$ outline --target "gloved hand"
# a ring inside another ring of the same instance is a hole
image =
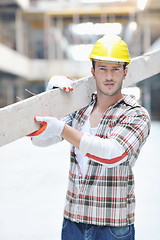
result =
[[[63,76],[52,76],[49,81],[47,86],[46,91],[53,89],[53,87],[57,87],[63,90],[64,91],[68,92],[73,91],[73,81],[68,78],[69,77]]]
[[[36,122],[41,124],[41,127],[36,131],[28,135],[29,136],[33,137],[38,136],[38,138],[42,140],[46,140],[52,137],[56,136],[60,136],[64,128],[65,122],[57,119],[58,118],[50,117],[44,117],[36,116],[34,119]]]

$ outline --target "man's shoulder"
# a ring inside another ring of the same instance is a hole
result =
[[[137,115],[143,115],[147,117],[148,118],[150,118],[147,109],[146,109],[140,104],[138,102],[135,97],[136,96],[128,95],[124,95],[124,100],[125,104],[129,107],[125,110],[127,110],[126,113],[126,115],[137,116],[135,115],[139,116]]]
[[[136,106],[140,106],[140,105],[136,99],[137,98],[133,95],[128,95],[124,94],[123,97],[123,99],[122,99],[126,104],[127,105],[131,106],[132,107]]]

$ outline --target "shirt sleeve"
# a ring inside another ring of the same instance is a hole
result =
[[[79,149],[82,154],[90,158],[94,161],[104,164],[109,168],[114,167],[124,162],[124,161],[128,161],[131,166],[133,166],[135,161],[137,158],[141,148],[145,142],[149,134],[150,126],[150,120],[147,114],[137,115],[136,114],[124,117],[123,120],[116,124],[110,134],[109,138],[104,139],[97,136],[92,136],[85,134],[81,138]]]
[[[82,137],[80,142],[79,151],[80,151],[82,155],[84,155],[88,157],[94,161],[99,163],[102,164],[106,165],[106,167],[111,168],[116,166],[122,163],[127,160],[127,154],[125,151],[124,147],[115,140],[113,139],[104,139],[96,136],[92,136],[85,133]]]
[[[136,161],[142,147],[146,141],[148,136],[150,132],[150,127],[151,125],[149,116],[146,110],[144,109],[140,111],[137,112],[139,113],[133,112],[133,113],[129,115],[124,117],[122,121],[121,121],[115,126],[111,132],[109,139],[113,139],[120,143],[124,148],[126,153],[127,153],[128,157],[129,164],[134,167],[135,161]]]

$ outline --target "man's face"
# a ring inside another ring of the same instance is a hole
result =
[[[127,67],[124,71],[124,69],[123,65],[119,64],[110,63],[104,62],[95,62],[95,70],[92,68],[91,70],[92,74],[96,81],[97,91],[97,93],[99,93],[103,94],[107,96],[118,96],[118,94],[121,94],[121,91],[123,80],[125,77],[127,73]]]

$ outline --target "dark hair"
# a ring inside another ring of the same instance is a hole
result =
[[[92,62],[92,66],[95,71],[95,60],[93,58]]]
[[[127,63],[125,61],[123,65],[124,69],[124,71],[127,65]]]
[[[93,58],[92,62],[92,66],[95,71],[95,62],[96,62]],[[125,61],[123,65],[124,69],[124,71],[127,65],[127,63]]]

